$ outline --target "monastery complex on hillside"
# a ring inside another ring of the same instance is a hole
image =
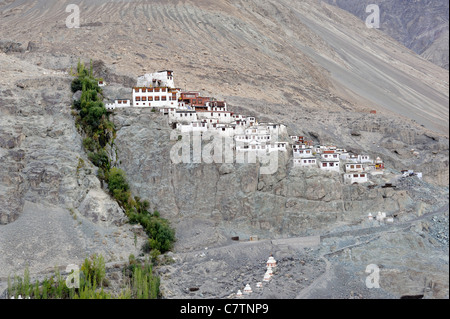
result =
[[[367,155],[353,154],[335,146],[315,145],[301,136],[291,136],[288,141],[279,141],[278,136],[287,135],[286,126],[276,123],[259,123],[255,117],[236,114],[228,110],[226,102],[217,100],[213,98],[200,96],[200,92],[186,92],[174,86],[174,72],[169,69],[138,77],[137,86],[132,88],[132,99],[121,99],[105,105],[107,109],[126,108],[134,107],[141,108],[151,108],[169,117],[170,124],[181,133],[198,132],[202,133],[208,131],[227,137],[232,138],[237,142],[236,152],[247,152],[266,153],[274,151],[292,152],[293,168],[316,168],[321,170],[342,173],[344,182],[350,184],[368,182],[371,175],[384,174],[384,164],[381,158],[372,159]],[[102,87],[106,84],[102,82]]]

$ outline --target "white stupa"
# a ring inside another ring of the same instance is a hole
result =
[[[271,267],[273,268],[277,266],[277,263],[273,256],[271,255],[268,260],[266,264],[267,267]]]
[[[236,294],[237,297],[242,297],[243,294],[242,294],[241,290],[238,290]]]
[[[368,215],[368,219],[371,220],[373,220],[373,216],[370,212]]]
[[[379,211],[376,217],[376,220],[379,221],[383,221],[384,218],[381,212]]]
[[[267,271],[264,276],[263,281],[267,282],[270,281],[271,277],[271,276]]]
[[[262,288],[262,282],[257,282],[256,284],[256,288]]]
[[[248,294],[252,293],[252,289],[249,284],[247,284],[244,289],[244,294]]]

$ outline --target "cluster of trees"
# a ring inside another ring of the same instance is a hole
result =
[[[99,79],[97,79],[93,76],[92,65],[91,61],[90,71],[86,69],[83,63],[79,62],[77,68],[76,78],[72,81],[71,88],[73,94],[81,90],[81,96],[79,100],[74,100],[72,107],[75,111],[75,117],[76,125],[85,136],[83,144],[88,152],[90,158],[96,166],[107,171],[110,167],[110,162],[104,148],[114,140],[115,136],[115,128],[113,122],[109,120],[109,113],[102,102],[103,98],[102,91],[98,84]]]
[[[25,271],[23,278],[16,276],[12,279],[8,277],[8,299],[13,297],[16,299],[20,296],[24,299],[128,299],[158,299],[160,292],[160,278],[153,275],[153,271],[151,263],[147,261],[143,262],[137,262],[133,255],[130,255],[128,266],[122,270],[124,286],[119,294],[114,294],[104,291],[110,284],[106,277],[106,270],[103,256],[99,255],[94,255],[89,258],[86,258],[80,270],[79,288],[68,288],[65,280],[56,267],[55,271],[55,275],[45,279],[41,282],[38,280],[31,284],[28,267]]]
[[[76,77],[72,82],[71,87],[73,93],[81,91],[80,99],[74,101],[72,107],[74,111],[77,127],[84,136],[83,145],[91,162],[99,168],[98,176],[102,182],[106,182],[110,193],[124,210],[132,223],[141,223],[149,237],[149,242],[144,248],[151,251],[153,256],[170,250],[175,240],[175,232],[170,226],[168,221],[160,217],[157,212],[149,213],[149,201],[142,201],[137,196],[133,197],[124,171],[112,165],[106,149],[108,145],[112,147],[117,134],[113,122],[109,119],[110,113],[104,106],[103,102],[102,90],[98,85],[99,79],[94,78],[92,63],[89,70],[85,68],[84,63],[78,62]]]

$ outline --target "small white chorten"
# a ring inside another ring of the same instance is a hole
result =
[[[268,260],[266,264],[267,267],[272,267],[272,268],[276,267],[277,264],[276,261],[272,255],[271,255]]]
[[[256,284],[256,288],[262,288],[262,282],[257,282]]]
[[[247,284],[244,289],[244,294],[248,294],[252,293],[252,289],[249,284]]]
[[[376,217],[377,222],[378,221],[382,221],[384,218],[381,212],[378,212],[377,216]]]
[[[271,277],[271,276],[267,271],[264,276],[263,281],[270,281]]]
[[[236,294],[237,297],[242,297],[243,294],[242,294],[241,290],[238,290]]]

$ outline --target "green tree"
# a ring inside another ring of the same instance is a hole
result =
[[[116,167],[114,167],[109,171],[108,178],[108,187],[111,192],[114,192],[114,190],[128,191],[129,190],[129,186],[126,180],[126,175],[124,171]]]

